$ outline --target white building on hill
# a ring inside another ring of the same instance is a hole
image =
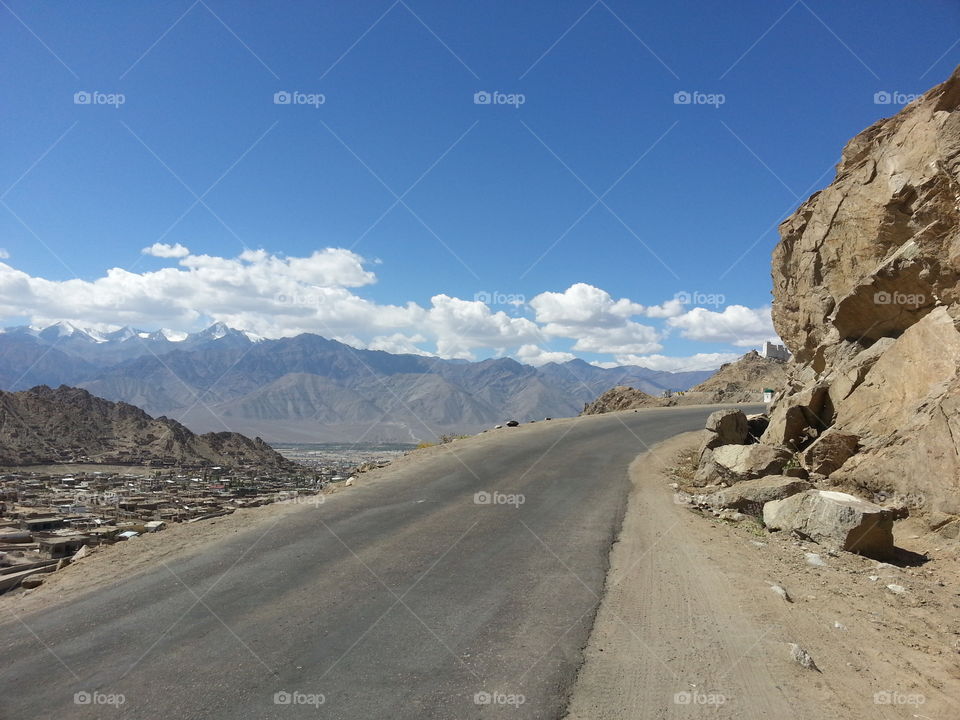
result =
[[[784,345],[772,343],[768,341],[763,343],[760,355],[765,358],[770,358],[783,361],[788,361],[791,355]]]

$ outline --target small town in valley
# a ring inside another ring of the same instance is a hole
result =
[[[42,584],[45,575],[69,564],[71,560],[119,542],[130,542],[145,534],[160,532],[174,523],[196,523],[230,514],[239,509],[257,507],[279,502],[298,503],[321,503],[324,492],[351,484],[354,475],[386,465],[396,451],[379,453],[346,449],[340,451],[291,448],[285,452],[298,464],[299,472],[266,472],[255,466],[226,467],[201,465],[158,468],[150,465],[114,466],[97,464],[10,468],[0,473],[0,593],[19,587],[30,589]]]

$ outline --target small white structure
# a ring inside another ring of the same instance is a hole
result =
[[[791,355],[784,345],[772,343],[773,342],[765,341],[759,355],[763,356],[761,357],[774,359],[782,361],[788,361]]]

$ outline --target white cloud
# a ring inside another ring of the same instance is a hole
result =
[[[350,343],[361,347],[365,345],[366,349],[383,351],[395,354],[412,354],[424,356],[431,356],[432,354],[418,347],[417,343],[426,342],[426,338],[419,334],[408,336],[401,333],[373,337],[370,342],[359,345],[362,341]]]
[[[593,353],[644,353],[653,352],[660,349],[660,333],[655,328],[637,323],[629,318],[644,313],[645,307],[628,299],[614,300],[606,291],[584,283],[576,283],[563,292],[544,292],[534,297],[529,304],[533,308],[537,322],[544,323],[542,330],[547,337],[575,339],[572,350]]]
[[[0,248],[0,259],[8,259],[10,256],[9,251],[4,248]]]
[[[305,257],[282,257],[262,250],[246,251],[234,258],[190,254],[180,257],[177,248],[153,246],[150,254],[165,253],[179,265],[139,274],[112,267],[100,279],[56,281],[31,276],[0,261],[0,316],[27,316],[38,325],[64,319],[86,326],[130,326],[196,329],[198,325],[214,320],[267,337],[293,336],[307,331],[331,337],[351,337],[360,345],[397,352],[430,353],[418,344],[432,342],[441,356],[471,359],[479,348],[510,349],[544,340],[540,328],[531,320],[492,311],[485,303],[435,295],[427,308],[411,303],[404,305],[381,305],[355,294],[351,289],[376,282],[376,276],[364,267],[364,258],[346,249],[326,248]]]
[[[618,355],[615,362],[600,364],[601,367],[615,367],[625,365],[635,365],[659,371],[667,371],[674,372],[712,370],[718,369],[722,364],[735,361],[741,356],[736,353],[698,353],[694,355],[685,357],[679,356],[674,357],[655,354],[651,355]]]
[[[662,348],[660,341],[661,335],[659,331],[654,328],[631,321],[627,321],[620,327],[583,330],[578,335],[569,335],[569,337],[578,337],[572,349],[576,351],[603,354],[623,354],[636,353],[640,354],[654,352]]]
[[[584,283],[576,283],[563,292],[544,292],[534,297],[529,304],[534,309],[537,322],[562,326],[582,325],[608,327],[621,323],[627,318],[644,313],[644,307],[627,299],[614,300],[606,291]]]
[[[664,302],[660,305],[652,306],[646,308],[645,315],[650,318],[668,318],[677,316],[683,313],[685,309],[685,304],[682,299],[675,298]]]
[[[337,330],[358,324],[392,331],[423,314],[414,307],[378,306],[349,292],[346,288],[375,282],[375,276],[364,269],[362,257],[342,249],[325,249],[304,258],[284,258],[258,251],[245,253],[235,259],[192,254],[178,259],[179,267],[165,267],[155,271],[135,273],[114,267],[95,280],[73,279],[59,282],[33,276],[0,262],[0,314],[7,316],[29,316],[35,322],[71,320],[83,325],[106,324],[191,329],[211,318],[270,337],[320,331],[329,327]]]
[[[667,332],[676,328],[688,339],[750,346],[774,337],[769,308],[726,307],[721,313],[695,308],[685,312],[675,299],[649,308],[626,298],[616,299],[600,288],[579,282],[560,292],[543,292],[530,301],[533,319],[495,311],[481,299],[465,300],[445,294],[434,295],[426,306],[411,302],[401,305],[381,304],[360,295],[356,289],[378,281],[363,257],[343,248],[325,248],[302,258],[274,254],[262,249],[245,251],[233,258],[191,253],[185,246],[157,243],[143,252],[167,261],[166,266],[152,271],[133,272],[113,267],[97,278],[57,281],[31,275],[0,261],[0,317],[28,317],[36,325],[65,320],[87,327],[115,328],[124,324],[146,329],[162,327],[193,331],[214,320],[269,338],[315,333],[363,347],[391,352],[469,359],[479,356],[513,356],[532,365],[567,361],[582,353],[612,356],[616,365],[641,362],[651,367],[673,367],[677,359],[657,355]],[[665,320],[664,327],[655,327],[636,321],[644,316]],[[693,356],[698,368],[721,354]],[[564,348],[545,350],[544,344],[557,339],[567,342]]]
[[[190,254],[189,249],[179,243],[172,245],[158,242],[149,247],[143,248],[141,252],[145,254],[160,258],[180,258],[185,257]]]
[[[527,344],[520,347],[516,354],[517,361],[537,367],[551,362],[562,363],[575,359],[576,357],[573,353],[558,351],[548,351],[534,344]]]
[[[667,324],[671,327],[680,329],[683,337],[693,340],[709,342],[727,343],[743,347],[755,346],[777,337],[772,324],[770,307],[752,309],[741,305],[729,305],[721,312],[711,311],[701,307],[694,308],[684,314],[667,319]]]
[[[442,357],[472,358],[472,349],[483,347],[501,349],[541,341],[543,337],[540,328],[533,322],[524,318],[514,318],[501,311],[493,313],[484,302],[463,300],[442,294],[431,298],[431,307],[427,312],[427,324],[438,335],[437,350]]]

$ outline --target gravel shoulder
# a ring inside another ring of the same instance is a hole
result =
[[[604,595],[568,707],[567,720],[686,718],[707,714],[716,718],[960,718],[960,571],[956,543],[920,533],[920,524],[909,520],[897,524],[897,545],[932,558],[921,566],[901,569],[847,553],[832,557],[817,547],[749,525],[726,523],[673,502],[671,469],[679,454],[700,442],[701,433],[689,433],[664,441],[631,465],[632,488],[621,534],[612,551]],[[791,660],[790,642],[798,644],[811,654],[818,669],[805,669]],[[808,565],[807,552],[820,553],[825,567]],[[787,602],[770,589],[774,583],[786,589],[793,602]],[[888,583],[906,588],[901,595],[887,589]]]

